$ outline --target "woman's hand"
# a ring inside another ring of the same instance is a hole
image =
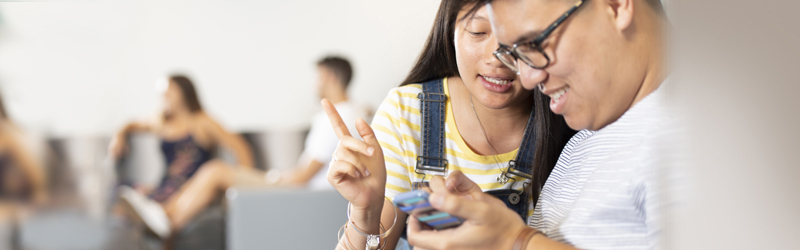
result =
[[[379,215],[384,203],[386,176],[386,169],[382,150],[372,129],[363,119],[356,120],[356,126],[361,137],[364,141],[352,137],[347,127],[331,102],[324,98],[322,105],[330,121],[335,132],[340,140],[339,144],[333,154],[333,159],[328,170],[327,179],[344,198],[351,202],[353,210],[371,213]]]
[[[501,201],[495,197],[482,192],[479,187],[460,172],[452,172],[446,181],[440,177],[434,177],[430,182],[431,193],[429,199],[432,206],[439,210],[464,219],[464,223],[458,227],[439,231],[424,229],[416,217],[410,216],[408,224],[408,237],[409,243],[419,249],[511,249],[518,234],[527,226],[516,212],[510,209]]]

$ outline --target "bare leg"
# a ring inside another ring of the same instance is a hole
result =
[[[170,219],[170,223],[174,232],[178,231],[196,215],[208,206],[220,192],[226,190],[232,185],[233,181],[234,171],[224,163],[220,161],[211,161],[204,164],[197,173],[164,203],[164,209]]]

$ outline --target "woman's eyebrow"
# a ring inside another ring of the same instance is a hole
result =
[[[474,15],[469,19],[474,20],[478,20],[487,21],[488,23],[489,19],[481,15],[482,16]]]

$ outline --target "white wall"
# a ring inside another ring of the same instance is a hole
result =
[[[800,249],[800,165],[798,161],[800,134],[795,126],[800,125],[800,86],[797,75],[800,64],[800,18],[797,14],[800,2],[792,1],[709,0],[705,1],[673,1],[673,23],[676,29],[674,91],[675,100],[688,120],[687,142],[684,149],[689,152],[685,167],[693,183],[684,187],[683,203],[673,215],[669,230],[670,249],[693,250],[698,249]]]
[[[390,88],[399,84],[415,60],[431,27],[439,1],[428,0],[380,1],[367,0],[247,1],[216,1],[150,0],[145,1],[61,2],[28,2],[0,3],[0,86],[11,114],[22,124],[58,135],[93,135],[109,133],[130,119],[152,114],[159,107],[160,99],[155,90],[155,80],[169,72],[178,71],[190,73],[198,86],[201,99],[207,110],[229,128],[241,130],[283,129],[307,125],[313,112],[320,110],[314,88],[315,61],[331,51],[348,57],[354,64],[355,76],[351,91],[353,97],[376,108]]]

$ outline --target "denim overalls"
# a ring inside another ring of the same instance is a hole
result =
[[[447,173],[447,162],[445,154],[445,134],[446,102],[447,98],[444,92],[442,78],[422,83],[422,92],[417,97],[421,101],[420,114],[422,118],[421,134],[421,154],[416,158],[415,173],[424,175],[422,181],[412,183],[412,189],[417,189],[429,185],[424,176],[434,174],[443,175]],[[534,109],[532,109],[516,158],[509,162],[508,169],[503,171],[503,175],[498,177],[499,182],[504,183],[510,181],[515,183],[514,175],[531,179],[536,136],[534,125]],[[521,191],[510,188],[485,192],[502,200],[509,208],[513,210],[525,220],[527,216],[528,204],[531,197],[528,187],[529,183],[524,183]],[[406,234],[405,229],[395,250],[402,250],[411,249],[405,240]]]
[[[412,183],[412,188],[417,189],[428,185],[424,177],[432,173],[440,175],[446,175],[448,162],[445,155],[445,132],[446,96],[443,89],[443,79],[438,79],[422,83],[423,92],[418,95],[421,105],[420,109],[422,120],[421,139],[422,153],[417,157],[415,172],[424,176],[422,181]],[[515,160],[510,161],[508,167],[498,179],[499,183],[515,182],[514,176],[520,176],[531,179],[536,136],[534,125],[534,110],[532,110]],[[502,200],[508,207],[516,212],[525,220],[527,216],[530,195],[528,187],[529,183],[524,183],[522,191],[515,190],[511,188],[485,192]]]

